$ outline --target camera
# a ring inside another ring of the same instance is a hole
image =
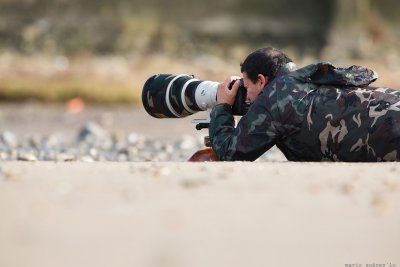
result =
[[[219,83],[211,81],[204,81],[196,79],[193,75],[181,74],[157,74],[150,77],[144,84],[142,92],[142,102],[147,113],[156,118],[176,118],[185,117],[204,110],[211,109],[216,103],[217,90]],[[240,85],[232,109],[234,115],[245,115],[250,105],[246,99],[247,91],[241,78]]]

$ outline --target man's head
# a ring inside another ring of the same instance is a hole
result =
[[[246,86],[248,98],[253,101],[269,81],[275,78],[282,66],[293,61],[285,53],[275,48],[269,47],[259,49],[249,54],[243,63],[241,63],[241,71],[243,74],[244,85]]]

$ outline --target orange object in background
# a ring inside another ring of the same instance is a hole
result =
[[[66,104],[66,108],[69,113],[75,113],[73,114],[79,113],[83,111],[85,107],[85,103],[84,102],[81,98],[77,97],[69,100]]]
[[[196,162],[213,161],[218,161],[218,159],[215,153],[212,148],[205,148],[207,149],[200,150],[194,153],[188,160],[188,161],[192,162]]]

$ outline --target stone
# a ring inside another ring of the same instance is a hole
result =
[[[9,148],[16,148],[18,145],[18,140],[15,134],[9,131],[5,131],[1,133],[0,138],[0,142],[7,146]]]
[[[78,141],[85,141],[90,143],[94,143],[98,141],[102,141],[106,139],[109,139],[110,137],[109,133],[103,128],[98,124],[94,122],[89,122],[81,128],[78,134]]]
[[[37,161],[38,159],[34,154],[30,152],[25,152],[27,153],[20,153],[18,156],[17,160],[24,161]]]

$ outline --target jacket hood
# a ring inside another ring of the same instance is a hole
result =
[[[365,67],[359,66],[354,65],[348,68],[338,68],[328,62],[319,62],[321,63],[313,64],[309,65],[294,72],[293,74],[299,78],[303,79],[305,82],[309,82],[322,85],[350,86],[361,87],[366,86],[378,79],[378,74],[374,71]]]

